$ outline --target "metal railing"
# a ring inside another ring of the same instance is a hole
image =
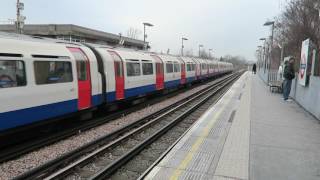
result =
[[[281,76],[278,72],[278,70],[270,70],[269,73],[269,82],[283,81],[282,80]]]

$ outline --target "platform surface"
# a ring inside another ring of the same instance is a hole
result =
[[[280,94],[271,93],[266,85],[257,76],[249,73],[245,73],[216,104],[211,107],[190,129],[158,164],[149,173],[145,179],[212,179],[223,180],[228,179],[232,180],[259,179],[265,180],[274,179],[302,179],[307,180],[320,179],[320,122],[310,115],[294,102],[286,102],[282,100]]]

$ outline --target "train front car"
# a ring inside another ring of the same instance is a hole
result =
[[[48,120],[63,117],[82,110],[91,109],[99,101],[92,97],[99,94],[98,75],[94,72],[96,71],[95,58],[88,48],[70,44],[69,49],[66,44],[41,40],[26,36],[20,36],[16,37],[6,34],[0,37],[0,132],[36,123],[42,123]]]

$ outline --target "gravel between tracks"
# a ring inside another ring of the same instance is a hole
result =
[[[128,124],[153,113],[170,105],[191,95],[196,92],[202,90],[209,85],[202,85],[200,86],[163,101],[138,111],[132,113],[120,118],[100,126],[71,137],[46,147],[40,149],[22,156],[20,158],[13,160],[0,164],[0,180],[10,179],[15,177],[19,175],[45,163],[73,150],[99,138],[100,137]]]

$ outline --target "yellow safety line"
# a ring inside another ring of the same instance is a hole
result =
[[[228,97],[230,97],[227,102],[223,104],[223,105],[220,109],[214,116],[212,120],[209,124],[210,125],[206,126],[204,130],[192,146],[191,150],[188,153],[183,160],[179,165],[174,171],[170,178],[170,180],[178,180],[179,177],[183,171],[188,165],[192,159],[194,154],[194,152],[196,152],[205,139],[209,134],[210,131],[215,124],[217,120],[218,117],[220,116],[224,109],[229,103],[232,97],[233,97],[234,91],[232,91],[232,94]]]

